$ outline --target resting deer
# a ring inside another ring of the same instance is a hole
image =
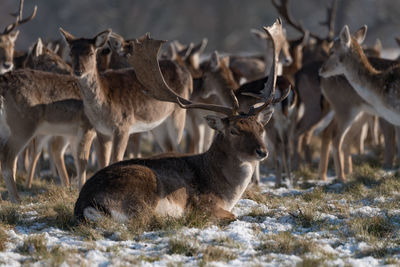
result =
[[[19,34],[19,31],[14,31],[16,27],[32,20],[36,15],[37,10],[37,6],[35,6],[33,12],[29,17],[22,19],[23,6],[24,2],[23,0],[20,0],[19,10],[16,17],[17,17],[15,22],[7,26],[1,34],[0,32],[0,75],[12,70],[14,67],[14,58],[15,42]]]
[[[269,120],[271,113],[270,105],[278,100],[274,99],[274,92],[276,77],[275,67],[272,71],[264,92],[271,92],[270,96],[263,96],[265,102],[260,106],[252,109],[248,112],[239,115],[236,110],[238,106],[231,108],[206,104],[180,104],[184,108],[201,108],[224,114],[223,118],[211,115],[206,117],[209,126],[215,129],[218,133],[209,150],[202,154],[190,156],[160,156],[147,159],[136,159],[117,163],[99,171],[82,188],[75,206],[74,214],[77,219],[97,220],[106,214],[110,215],[115,219],[121,221],[151,212],[157,215],[178,217],[183,215],[190,207],[208,211],[217,218],[233,219],[235,216],[230,211],[242,195],[250,181],[256,162],[265,158],[268,154],[263,140],[264,126]],[[135,48],[140,45],[151,40],[144,40],[140,43],[134,42]],[[152,53],[153,58],[156,64],[157,53]],[[275,25],[267,29],[273,32]],[[144,56],[136,54],[136,58]],[[168,88],[167,84],[163,85]]]
[[[145,60],[137,62],[134,55],[130,63],[135,69],[127,69],[107,71],[103,73],[99,73],[96,67],[96,50],[104,45],[112,31],[104,31],[91,39],[83,38],[76,38],[68,32],[59,29],[70,47],[74,73],[77,78],[82,95],[85,108],[85,112],[95,128],[99,138],[107,140],[112,139],[112,150],[111,163],[122,160],[130,133],[144,132],[155,128],[167,119],[177,108],[176,104],[160,101],[169,100],[177,102],[176,97],[188,97],[191,90],[192,81],[189,74],[188,79],[180,79],[179,72],[186,70],[180,69],[178,65],[166,62],[162,67],[165,71],[165,76],[176,92],[172,90],[164,90],[162,95],[154,90],[162,86],[165,78],[156,76],[152,73],[143,73],[142,68],[150,63]],[[135,46],[144,49],[155,49],[150,46],[143,47]],[[99,166],[105,166],[109,162],[103,161]],[[183,132],[184,120],[181,127]]]

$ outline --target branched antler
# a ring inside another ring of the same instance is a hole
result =
[[[335,35],[335,25],[337,6],[337,0],[333,0],[332,5],[332,6],[327,8],[327,17],[326,21],[320,22],[320,25],[329,27],[328,28],[328,34],[327,39],[328,41],[332,41]]]
[[[22,19],[23,14],[23,10],[24,0],[20,0],[19,10],[17,14],[18,14],[15,22],[7,26],[3,32],[3,34],[8,34],[13,31],[16,27],[32,20],[35,18],[37,12],[37,8],[36,4],[32,13],[29,17]],[[11,14],[14,15],[16,14]]]

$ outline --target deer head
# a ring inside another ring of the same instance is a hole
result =
[[[15,42],[19,34],[19,31],[13,31],[16,27],[29,21],[33,19],[36,15],[37,10],[37,6],[35,6],[33,12],[28,18],[22,19],[23,6],[24,2],[23,0],[20,0],[19,10],[16,16],[17,17],[15,22],[9,25],[4,29],[3,33],[0,33],[0,75],[12,70],[14,66],[13,61],[15,45]]]
[[[97,50],[104,46],[108,39],[111,33],[111,30],[107,30],[102,32],[98,34],[94,37],[90,39],[84,38],[76,38],[71,34],[61,28],[60,27],[60,31],[63,37],[68,44],[70,48],[70,56],[72,60],[73,74],[79,78],[83,77],[92,72],[96,71],[97,65]]]
[[[66,63],[54,52],[43,45],[41,38],[39,38],[37,42],[29,49],[28,55],[24,63],[24,67],[51,72],[62,74],[72,74],[71,67]]]
[[[341,31],[338,39],[334,43],[330,51],[329,57],[322,66],[319,71],[320,76],[327,77],[344,74],[345,70],[344,66],[354,64],[358,64],[358,60],[355,60],[355,56],[360,55],[364,55],[364,59],[367,60],[361,49],[360,45],[364,41],[366,34],[367,30],[367,26],[361,27],[352,37],[350,33],[349,28],[346,24]]]

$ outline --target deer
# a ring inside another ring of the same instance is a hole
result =
[[[312,39],[316,40],[317,46],[305,46],[303,58],[305,59],[303,68],[299,72],[295,74],[295,82],[302,104],[305,110],[304,114],[297,124],[294,138],[295,150],[294,164],[296,169],[298,162],[298,138],[303,135],[302,147],[306,154],[306,162],[311,162],[311,155],[307,145],[310,139],[312,131],[329,112],[330,108],[326,103],[325,97],[333,108],[338,107],[335,111],[335,120],[334,125],[327,128],[323,135],[323,142],[319,170],[319,177],[326,180],[326,175],[329,145],[327,145],[328,139],[332,138],[334,131],[336,136],[334,140],[335,154],[340,154],[343,152],[338,147],[338,140],[343,140],[348,130],[344,131],[351,123],[358,113],[349,113],[343,112],[348,108],[353,107],[353,105],[345,105],[345,109],[341,101],[341,94],[333,93],[340,88],[350,88],[346,79],[337,78],[326,81],[322,77],[321,83],[317,75],[318,70],[327,56],[327,52],[332,42],[334,35],[334,24],[336,5],[334,0],[332,6],[327,9],[327,21],[323,24],[328,25],[329,32],[327,38],[322,38],[305,30],[301,23],[296,23],[290,14],[288,7],[289,1],[285,0],[279,6],[274,0],[273,3],[278,11],[288,22],[288,24],[304,34],[308,33]],[[384,123],[384,135],[387,142],[385,142],[385,165],[390,165],[391,157],[390,126]],[[360,99],[354,99],[353,94],[348,93],[350,96],[343,100],[348,102],[349,98],[354,106],[353,111],[362,107]],[[378,40],[372,49],[367,48],[366,51],[369,55],[376,56],[382,48]],[[335,160],[336,172],[341,173],[339,170],[343,161],[338,162],[338,156],[334,156]],[[349,169],[348,165],[352,162],[349,154],[345,163],[345,169]],[[323,94],[328,91],[332,92],[332,94]],[[345,128],[338,125],[347,125]],[[320,101],[315,101],[315,99],[320,99]],[[337,125],[337,121],[342,121],[338,124]],[[339,180],[341,180],[340,176],[338,173]],[[360,103],[356,109],[357,103]],[[321,92],[320,86],[323,87]],[[380,59],[377,61],[384,61]]]
[[[155,81],[151,73],[142,72],[142,67],[150,62],[138,62],[133,55],[130,63],[135,68],[107,71],[100,74],[97,69],[96,51],[106,43],[112,30],[103,31],[92,38],[77,38],[60,27],[60,32],[68,44],[71,52],[74,74],[77,79],[82,96],[86,114],[96,130],[97,137],[108,142],[112,142],[111,162],[122,161],[130,133],[143,132],[154,129],[167,119],[177,108],[177,98],[181,98],[183,104],[188,102],[183,97],[188,97],[191,91],[192,81],[191,76],[179,76],[179,72],[186,71],[170,61],[163,63],[162,69],[165,70],[165,77],[176,91],[170,90],[164,90],[162,95],[155,91]],[[180,123],[179,134],[183,133],[184,120]],[[101,161],[100,167],[108,166],[108,161]],[[154,49],[149,46],[141,49]],[[164,100],[172,100],[176,104]],[[151,38],[147,36],[143,38]]]
[[[230,58],[229,66],[234,76],[237,83],[239,83],[244,80],[244,81],[249,82],[263,78],[267,75],[272,63],[270,56],[272,47],[271,42],[269,39],[268,35],[261,31],[256,29],[252,29],[251,32],[264,46],[264,52],[262,56],[250,56],[230,55],[229,60]],[[279,58],[279,62],[278,75],[281,75],[282,67],[286,67],[292,64],[293,61],[291,56],[289,43],[286,38],[284,44],[283,42],[281,53]],[[286,37],[286,33],[284,32],[285,37]]]
[[[337,75],[344,75],[353,89],[359,96],[364,101],[370,106],[374,113],[382,117],[394,125],[399,125],[400,121],[396,112],[398,110],[399,96],[398,98],[399,91],[396,85],[398,68],[397,65],[383,69],[385,70],[377,70],[371,63],[362,50],[360,45],[361,41],[365,38],[367,27],[363,26],[356,35],[352,36],[347,25],[345,25],[339,35],[339,39],[334,44],[331,49],[331,53],[329,57],[321,67],[319,73],[322,77],[327,78]]]
[[[251,179],[255,163],[267,157],[268,153],[263,139],[264,127],[268,122],[272,114],[271,104],[283,100],[274,98],[276,75],[276,62],[273,67],[264,92],[270,92],[270,95],[263,95],[261,106],[253,107],[246,113],[238,114],[236,105],[229,107],[199,103],[179,104],[183,108],[200,108],[223,114],[223,117],[212,115],[206,117],[207,124],[218,132],[209,150],[204,153],[195,155],[163,155],[145,159],[135,159],[115,163],[97,172],[83,187],[75,204],[74,215],[77,220],[98,220],[105,215],[109,215],[114,219],[122,222],[131,218],[151,213],[163,216],[181,217],[191,208],[196,208],[209,212],[213,216],[220,219],[234,219],[235,215],[231,211],[244,192]],[[152,51],[153,62],[157,64],[157,51],[162,42],[157,42],[158,49]],[[138,45],[146,46],[149,39],[134,43],[135,50]],[[279,26],[275,24],[267,29],[272,35],[274,29]],[[139,57],[148,57],[148,55],[136,54],[136,60],[141,61]],[[163,87],[168,89],[168,85],[161,79],[164,83]],[[157,67],[159,76],[163,76]],[[273,57],[276,61],[276,52]]]
[[[328,155],[330,143],[333,139],[335,167],[338,181],[346,181],[346,174],[352,173],[351,160],[349,149],[350,145],[348,139],[354,136],[354,132],[359,134],[361,131],[361,126],[373,115],[379,115],[373,107],[359,96],[345,77],[341,75],[327,78],[321,78],[321,85],[322,93],[330,104],[335,113],[334,119],[331,123],[332,125],[327,127],[324,131],[322,137],[321,156],[319,168],[319,177],[326,181],[326,174],[328,162]],[[393,133],[394,129],[390,124],[381,121],[381,126],[385,139],[385,152],[384,157],[385,165],[388,169],[392,163],[393,153],[392,149],[394,140]],[[386,69],[399,64],[395,61],[382,59],[380,58],[369,57],[369,59],[377,69]],[[354,34],[355,38],[360,45],[364,39],[366,29],[363,27]]]
[[[327,60],[320,69],[319,74],[323,77],[329,77],[342,74],[345,76],[354,89],[367,103],[371,104],[380,115],[394,125],[400,125],[400,116],[398,112],[400,109],[400,91],[396,83],[400,78],[398,72],[399,68],[396,66],[387,69],[383,71],[379,71],[373,67],[361,48],[356,37],[351,35],[349,31],[349,27],[345,24],[339,35],[339,40],[336,41],[331,49],[331,54]],[[362,38],[366,36],[367,25],[362,26],[363,32]]]
[[[247,96],[248,93],[258,93],[263,89],[268,77],[264,77],[255,81],[246,83],[239,87],[229,66],[230,62],[229,57],[220,57],[216,51],[210,56],[210,59],[205,61],[201,64],[201,69],[203,73],[203,77],[194,81],[194,92],[191,99],[197,102],[204,102],[212,104],[232,105],[232,100],[231,93],[234,92],[235,96],[239,101],[240,105],[240,111],[246,112],[249,107],[254,104],[254,97]],[[294,120],[296,97],[293,90],[287,99],[275,105],[275,112],[272,119],[273,127],[266,127],[266,133],[274,152],[275,162],[277,165],[277,173],[276,186],[279,187],[282,183],[282,166],[283,166],[289,180],[291,180],[290,169],[290,160],[289,156],[290,140]],[[201,118],[207,115],[207,111],[197,110],[194,112],[188,112],[187,132],[192,136],[192,141],[202,141],[191,147],[194,153],[198,153],[206,151],[209,147],[212,141],[213,134],[212,129],[206,126]],[[289,81],[282,77],[277,77],[277,83],[280,93],[284,93],[284,89],[291,85]],[[257,163],[253,182],[259,185],[260,177]],[[280,43],[286,43],[286,36],[278,34]]]
[[[6,26],[4,30],[0,35],[0,75],[1,75],[14,69],[14,61],[15,43],[17,38],[19,34],[19,31],[14,31],[17,27],[34,19],[36,15],[37,11],[37,7],[36,4],[31,15],[23,19],[22,17],[23,10],[24,0],[20,0],[19,10],[16,16],[16,21],[13,23]]]

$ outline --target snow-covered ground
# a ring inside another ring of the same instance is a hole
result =
[[[376,194],[378,189],[383,191],[387,187],[356,184],[352,187],[334,183],[315,183],[306,189],[273,188],[273,176],[264,176],[261,188],[254,197],[250,193],[235,206],[233,210],[238,219],[228,223],[217,223],[198,228],[184,226],[176,230],[162,230],[151,232],[145,232],[133,238],[122,240],[118,231],[109,234],[107,238],[89,238],[82,236],[71,230],[62,230],[39,220],[41,216],[38,202],[24,204],[18,221],[14,227],[3,227],[8,237],[4,250],[0,252],[0,266],[17,266],[26,264],[38,266],[47,265],[71,266],[75,265],[94,266],[125,266],[130,264],[148,266],[193,266],[197,265],[224,266],[319,266],[378,266],[387,265],[400,266],[400,212],[398,187],[389,193]],[[387,223],[386,228],[380,228],[381,222]],[[33,241],[35,237],[41,242],[37,243]]]

